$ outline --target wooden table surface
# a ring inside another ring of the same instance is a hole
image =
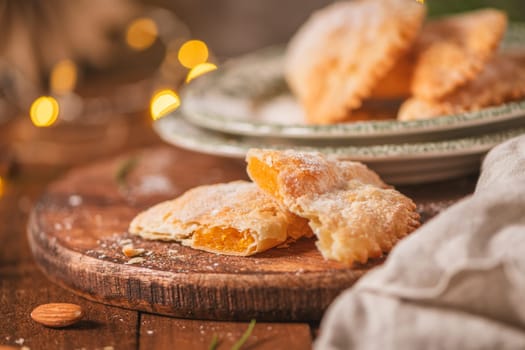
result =
[[[127,136],[122,145],[108,149],[106,153],[94,152],[97,143],[85,148],[78,147],[78,154],[62,161],[50,155],[53,161],[48,164],[42,164],[42,154],[34,155],[40,164],[32,164],[29,153],[24,153],[38,138],[23,139],[28,134],[13,131],[20,128],[29,130],[33,127],[25,122],[16,121],[0,126],[0,175],[4,185],[0,189],[0,349],[26,347],[33,350],[38,349],[208,349],[215,334],[219,341],[218,349],[230,349],[248,327],[247,322],[222,322],[178,319],[104,305],[86,300],[50,282],[34,263],[27,241],[26,227],[28,216],[33,204],[49,182],[57,178],[73,164],[87,164],[103,156],[108,156],[160,143],[143,115],[127,120]],[[310,349],[319,324],[293,323],[258,323],[243,349]],[[426,219],[472,191],[477,178],[472,176],[447,182],[398,188],[404,193],[414,198]],[[30,313],[36,306],[51,302],[70,302],[82,305],[86,315],[80,323],[65,329],[51,329],[36,323],[30,318]],[[180,162],[198,157],[200,161],[229,166],[244,166],[239,162],[182,151]],[[63,132],[56,128],[54,140]],[[33,149],[39,150],[39,145],[33,145]]]

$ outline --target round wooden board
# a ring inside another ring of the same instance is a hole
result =
[[[188,318],[227,320],[307,321],[320,319],[324,311],[333,299],[381,260],[349,268],[336,262],[324,260],[315,247],[313,239],[303,239],[287,248],[274,249],[252,257],[236,257],[212,254],[184,247],[176,243],[148,241],[128,235],[128,223],[137,213],[160,201],[173,198],[194,186],[247,178],[243,161],[206,156],[171,148],[159,147],[76,169],[51,185],[33,209],[28,226],[29,240],[36,262],[53,281],[87,298],[104,303],[150,312]],[[133,264],[122,252],[122,245],[129,240],[138,248],[145,248],[144,262]],[[127,177],[122,176],[122,169],[128,167]]]

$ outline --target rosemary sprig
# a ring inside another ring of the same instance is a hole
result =
[[[219,342],[218,341],[218,335],[216,334],[214,334],[212,338],[212,340],[209,346],[208,350],[216,350],[218,346]]]
[[[252,319],[247,329],[240,339],[235,343],[231,349],[232,350],[240,350],[240,349],[248,339],[250,336],[255,326],[256,322],[256,320],[254,319]]]
[[[119,186],[119,187],[124,188],[128,187],[127,186],[127,178],[129,174],[137,164],[138,162],[138,157],[134,156],[123,161],[120,166],[119,166],[115,175],[115,180]]]
[[[240,350],[241,348],[246,342],[251,335],[255,326],[257,320],[253,319],[252,319],[247,329],[238,341],[232,346],[231,350]],[[214,334],[212,338],[211,342],[208,348],[208,350],[216,350],[219,344],[219,342],[217,334]]]

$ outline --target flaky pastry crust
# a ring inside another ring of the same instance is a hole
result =
[[[281,244],[291,239],[295,240],[303,236],[312,235],[305,220],[296,216],[277,203],[273,198],[262,191],[255,184],[245,181],[235,181],[230,183],[196,187],[188,191],[176,199],[160,203],[137,215],[132,221],[129,228],[130,233],[149,239],[172,241],[178,241],[193,248],[221,254],[246,256],[261,252]]]
[[[406,121],[420,119],[426,119],[441,116],[459,114],[478,110],[482,108],[520,99],[525,98],[525,67],[520,60],[524,60],[525,54],[522,56],[515,53],[500,53],[489,62],[481,73],[476,78],[459,89],[437,100],[430,101],[416,97],[410,98],[403,103],[398,114],[398,119]]]
[[[347,1],[337,2],[315,13],[300,29],[289,44],[285,59],[285,76],[292,90],[305,108],[307,122],[314,124],[328,124],[352,119],[351,111],[360,107],[363,99],[369,96],[373,87],[393,66],[397,59],[407,51],[418,34],[426,13],[425,6],[405,0],[369,0],[365,1]]]
[[[424,26],[412,49],[417,59],[414,70],[411,89],[414,96],[426,100],[435,100],[441,98],[474,79],[484,68],[486,63],[491,60],[500,43],[507,26],[507,18],[504,12],[493,9],[483,9],[462,14],[449,16],[427,22]]]
[[[419,226],[419,217],[414,203],[408,198],[385,184],[378,175],[359,162],[340,161],[326,157],[319,153],[307,153],[290,150],[284,151],[253,149],[247,153],[248,173],[250,177],[259,187],[279,200],[292,212],[309,220],[309,224],[318,239],[317,246],[325,258],[337,260],[350,265],[354,262],[365,262],[372,257],[378,257],[389,251],[395,243]]]

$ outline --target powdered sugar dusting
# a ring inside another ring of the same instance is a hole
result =
[[[224,229],[233,229],[239,232],[248,232],[254,239],[254,243],[250,243],[242,254],[252,254],[282,243],[288,238],[288,227],[295,223],[294,216],[287,210],[281,207],[273,198],[262,191],[253,183],[242,181],[195,187],[176,199],[161,203],[138,215],[130,224],[130,232],[149,239],[180,241],[184,245],[200,249],[216,252],[227,253],[225,245],[223,249],[212,245],[206,246],[202,239],[198,245],[195,236],[203,230],[218,228],[218,230],[210,230],[205,234],[217,234],[220,240]]]
[[[309,225],[319,239],[318,246],[323,256],[351,264],[354,261],[366,262],[369,257],[378,257],[391,249],[395,242],[419,226],[419,216],[415,210],[416,206],[409,198],[386,186],[378,175],[359,162],[340,161],[326,157],[320,153],[309,153],[290,150],[280,151],[251,149],[248,154],[248,162],[253,157],[271,160],[273,169],[278,172],[278,190],[286,206],[294,213],[310,220]]]

